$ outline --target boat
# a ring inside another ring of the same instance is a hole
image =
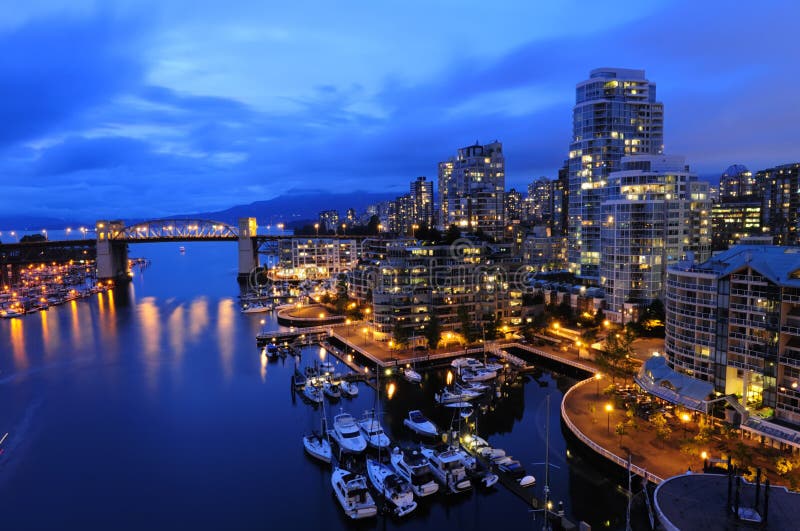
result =
[[[482,392],[471,388],[466,386],[463,386],[457,383],[455,383],[453,387],[455,393],[460,395],[472,397],[472,399],[479,398],[482,394]]]
[[[451,492],[455,493],[468,491],[473,487],[467,475],[464,463],[460,453],[450,448],[439,450],[427,448],[422,448],[421,452],[429,461],[431,470],[436,479],[447,489]]]
[[[295,366],[294,373],[292,379],[293,385],[296,390],[302,390],[307,383],[307,377]],[[262,355],[264,355],[263,352],[262,350]]]
[[[312,381],[308,381],[303,388],[303,395],[310,401],[314,403],[319,403],[323,402],[323,394],[321,389],[315,386]]]
[[[349,382],[345,380],[340,380],[339,385],[341,394],[347,397],[354,397],[358,395],[359,390],[357,384],[354,382]]]
[[[439,491],[439,486],[435,481],[433,477],[428,459],[417,450],[406,452],[402,451],[398,448],[394,448],[391,457],[391,463],[397,474],[410,483],[412,489],[417,497],[424,497],[434,494]]]
[[[490,390],[492,386],[486,384],[482,384],[478,382],[465,382],[459,386],[463,389],[468,390],[481,394]]]
[[[337,443],[342,452],[351,453],[361,453],[366,449],[367,443],[363,436],[353,416],[348,413],[341,413],[334,418],[333,430],[329,430],[329,434]]]
[[[276,357],[280,354],[279,349],[277,345],[273,343],[269,343],[266,347],[266,355],[271,358],[275,358]]]
[[[443,405],[457,403],[464,403],[474,399],[479,395],[459,393],[453,392],[446,388],[438,393],[434,394],[434,398],[436,402]]]
[[[472,358],[466,357],[461,358],[457,358],[451,361],[451,367],[459,370],[464,369],[479,369],[484,368],[484,364],[478,360]]]
[[[261,313],[266,312],[272,310],[271,305],[251,304],[243,305],[242,312],[246,314]]]
[[[368,445],[374,448],[386,448],[392,443],[384,432],[383,428],[374,411],[369,409],[357,423],[363,434],[366,440]]]
[[[491,380],[497,377],[497,372],[486,369],[463,369],[460,376],[463,381],[468,383],[471,382],[475,382],[486,381]]]
[[[404,379],[410,383],[417,384],[422,382],[422,376],[418,372],[409,367],[401,368],[400,372]]]
[[[306,452],[313,457],[327,463],[331,463],[332,453],[330,444],[326,434],[326,421],[323,403],[323,408],[321,414],[321,428],[320,432],[313,432],[311,435],[303,437],[303,441]]]
[[[367,474],[372,484],[388,502],[394,505],[394,513],[398,516],[405,516],[412,512],[416,509],[417,504],[414,500],[414,496],[413,491],[409,483],[396,474],[392,469],[376,460],[368,459],[366,463]]]
[[[325,380],[322,384],[322,388],[325,395],[332,399],[337,399],[341,397],[339,385],[329,380]]]
[[[527,474],[524,468],[519,461],[508,456],[496,461],[498,470],[499,470],[507,474],[523,487],[528,487],[535,484],[535,478],[532,476]]]
[[[324,373],[333,373],[334,371],[334,364],[330,361],[327,360],[320,363],[320,371]]]
[[[436,437],[439,432],[437,427],[418,410],[413,410],[408,412],[408,418],[404,420],[404,425],[413,431],[420,435],[431,437]]]
[[[180,246],[179,249],[180,254],[185,254],[186,250],[184,246]]]
[[[375,516],[377,513],[377,507],[367,488],[366,478],[362,475],[354,474],[346,470],[336,467],[333,472],[331,480],[332,486],[335,494],[346,515],[352,519],[361,519]]]
[[[470,408],[473,406],[468,402],[450,402],[452,403],[441,404],[446,407],[456,409],[465,409]]]

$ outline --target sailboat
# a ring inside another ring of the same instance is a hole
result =
[[[323,400],[321,411],[321,430],[319,433],[315,432],[308,436],[303,436],[303,441],[306,452],[313,457],[327,463],[331,463],[332,452],[329,440],[327,434],[327,421],[324,408],[324,402]]]

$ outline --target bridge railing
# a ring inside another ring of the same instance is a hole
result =
[[[120,240],[151,240],[178,239],[182,240],[191,239],[238,239],[238,228],[225,223],[207,220],[173,219],[162,219],[149,221],[129,226],[120,231],[114,233],[109,238]]]

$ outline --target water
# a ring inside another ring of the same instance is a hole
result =
[[[319,425],[319,413],[290,392],[293,359],[263,364],[253,339],[260,328],[277,328],[269,314],[243,315],[237,310],[236,246],[230,243],[192,243],[181,256],[177,244],[132,244],[130,256],[147,256],[153,263],[126,286],[20,319],[0,321],[0,435],[9,432],[0,461],[0,525],[4,529],[272,529],[429,528],[490,529],[498,525],[540,529],[522,501],[502,487],[459,497],[434,496],[403,522],[386,517],[355,523],[346,519],[331,493],[329,470],[304,455],[301,436]],[[542,496],[544,450],[545,396],[550,393],[552,498],[564,501],[569,516],[600,528],[607,520],[616,528],[624,517],[624,499],[590,465],[569,461],[558,418],[561,395],[575,380],[542,371],[524,385],[509,389],[493,410],[479,416],[479,433],[520,460],[537,479],[536,494]],[[383,399],[384,424],[392,438],[409,437],[401,422],[409,409],[421,408],[440,424],[446,424],[450,413],[434,406],[431,394],[443,375],[429,374],[422,389],[399,382],[392,400]],[[374,391],[360,383],[360,396],[327,408],[330,416],[342,406],[357,416],[374,405]],[[319,347],[304,350],[303,364],[320,357]]]

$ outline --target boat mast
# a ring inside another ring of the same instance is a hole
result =
[[[545,475],[544,498],[544,512],[545,520],[543,529],[548,530],[550,529],[549,520],[549,510],[548,506],[549,500],[549,440],[550,421],[550,394],[546,394],[546,441],[545,464]]]

